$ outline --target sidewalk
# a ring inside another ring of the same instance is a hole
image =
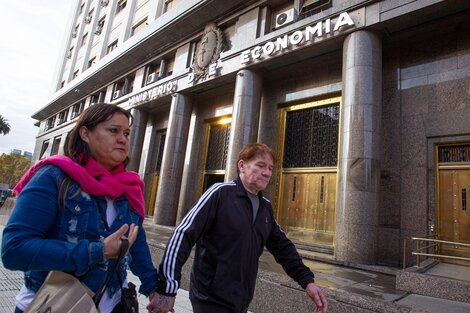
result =
[[[465,313],[470,312],[470,295],[464,291],[469,289],[470,276],[467,267],[452,268],[445,264],[435,268],[429,273],[438,276],[456,278],[460,279],[463,287],[459,291],[464,293],[467,301],[459,302],[446,300],[432,296],[424,296],[396,289],[395,269],[389,269],[389,273],[383,273],[362,269],[341,266],[311,259],[315,256],[304,257],[304,261],[316,274],[316,281],[324,290],[330,302],[329,312],[367,312],[402,313],[406,312],[421,313]],[[257,287],[254,299],[250,308],[252,312],[262,313],[283,312],[295,312],[302,313],[311,311],[312,305],[302,292],[293,295],[298,288],[283,272],[282,268],[277,264],[269,253],[263,253],[260,260]],[[23,273],[6,270],[0,262],[0,313],[14,312],[15,298],[23,282]],[[151,225],[147,223],[146,230],[152,254],[156,253],[160,259],[163,249],[162,244],[166,242],[173,229],[160,226]],[[187,291],[180,289],[175,304],[175,313],[190,313],[192,310]],[[445,289],[450,287],[445,284],[423,283],[420,278],[416,283],[428,289]],[[147,298],[139,295],[140,313],[146,313]],[[182,284],[182,288],[187,288],[190,268],[189,263],[184,276],[186,281]],[[128,278],[138,286],[140,281],[131,273]],[[303,306],[304,309],[292,310],[292,306]],[[4,226],[0,224],[0,236]],[[307,303],[304,307],[303,302]]]

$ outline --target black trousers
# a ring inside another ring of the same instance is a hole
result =
[[[247,313],[248,309],[243,309],[239,312],[231,310],[223,306],[209,302],[204,302],[192,300],[190,300],[193,308],[193,312],[196,313]]]

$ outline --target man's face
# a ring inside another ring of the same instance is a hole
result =
[[[238,166],[240,178],[245,188],[248,191],[253,194],[257,194],[259,191],[264,190],[267,186],[269,182],[272,175],[273,165],[273,160],[270,154],[265,153],[254,158],[248,161],[241,160],[238,162]]]

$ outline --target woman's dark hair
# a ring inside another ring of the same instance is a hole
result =
[[[81,139],[79,132],[82,127],[84,126],[91,131],[99,124],[112,118],[113,114],[120,113],[126,116],[130,121],[131,126],[133,117],[131,113],[124,109],[116,105],[104,103],[98,103],[84,110],[79,117],[73,129],[67,134],[64,145],[64,154],[76,162],[81,164],[82,165],[86,164],[91,154],[87,143]],[[83,153],[83,158],[80,163],[78,160],[78,156]],[[127,156],[123,164],[126,165],[130,162]]]

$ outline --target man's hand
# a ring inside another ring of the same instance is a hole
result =
[[[326,313],[328,308],[328,302],[323,292],[315,283],[311,282],[307,286],[305,290],[308,296],[312,299],[315,304],[316,308],[315,313]]]
[[[147,309],[149,313],[166,313],[170,312],[174,313],[175,311],[174,312],[175,297],[164,296],[157,293],[158,292],[154,292],[150,294],[149,299],[150,300],[148,306],[147,304]]]

